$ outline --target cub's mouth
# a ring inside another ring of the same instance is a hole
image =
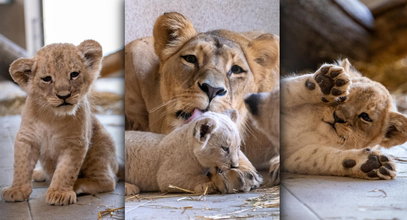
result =
[[[58,107],[67,106],[71,106],[74,104],[69,103],[64,101],[64,102],[57,106]]]
[[[195,108],[194,109],[192,112],[187,112],[183,110],[180,110],[175,113],[176,118],[181,119],[182,119],[186,122],[184,123],[188,123],[201,115],[205,112],[206,112],[206,110],[202,110]]]

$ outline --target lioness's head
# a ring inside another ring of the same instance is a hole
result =
[[[223,114],[211,112],[206,112],[194,120],[187,125],[193,127],[190,135],[194,137],[194,153],[199,162],[203,167],[212,168],[216,167],[221,171],[225,171],[239,166],[239,153],[241,140],[237,126],[229,117]],[[235,120],[237,116],[236,112],[232,112],[231,117]]]
[[[102,48],[98,42],[91,40],[86,40],[78,46],[70,44],[53,44],[46,46],[39,50],[34,58],[21,58],[14,61],[10,67],[10,73],[13,80],[17,83],[28,93],[28,97],[42,109],[51,109],[56,115],[73,115],[80,105],[81,101],[87,93],[93,81],[98,77],[101,66],[102,54]]]
[[[385,147],[389,147],[401,144],[407,141],[407,117],[394,111],[395,109],[393,105],[392,98],[387,89],[379,83],[362,76],[353,68],[347,60],[343,60],[340,64],[351,76],[350,95],[345,103],[331,107],[332,111],[324,116],[324,120],[332,124],[332,134],[336,136],[342,141],[344,146],[356,148],[371,147],[378,144]]]
[[[194,111],[207,111],[222,112],[228,109],[236,109],[239,113],[238,125],[243,123],[247,113],[243,102],[245,94],[264,91],[270,91],[278,85],[279,59],[279,47],[278,38],[271,34],[246,35],[224,30],[217,30],[204,33],[198,33],[189,20],[179,13],[166,13],[158,18],[154,27],[154,49],[160,60],[160,91],[166,110],[168,124],[174,127],[181,125],[192,116]]]

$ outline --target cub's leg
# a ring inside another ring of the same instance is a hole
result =
[[[126,196],[135,195],[141,192],[140,191],[140,190],[138,186],[127,182],[125,182],[125,194]]]
[[[116,185],[117,179],[116,175],[118,172],[118,164],[113,140],[111,138],[105,129],[104,129],[100,123],[94,124],[93,135],[91,141],[91,145],[82,166],[80,174],[81,177],[75,182],[74,189],[77,194],[83,193],[90,194],[94,194],[104,192],[109,192],[114,190]]]
[[[261,176],[256,170],[255,168],[244,154],[240,150],[239,159],[239,168],[231,169],[226,171],[220,172],[219,170],[211,169],[210,174],[211,181],[215,184],[216,188],[222,193],[234,193],[240,191],[247,192],[258,187],[262,184],[263,180]]]
[[[315,146],[306,146],[289,157],[285,160],[283,165],[285,170],[296,173],[309,174],[324,175],[347,176],[368,179],[393,179],[396,175],[396,170],[395,163],[387,156],[376,150],[371,150],[370,148],[360,149],[342,150],[330,147],[323,147],[313,145]]]
[[[348,89],[351,82],[349,75],[343,67],[330,64],[324,64],[313,74],[307,74],[299,76],[283,79],[281,83],[282,108],[288,108],[298,106],[304,104],[315,104],[323,102],[328,104],[335,103],[340,103],[345,101],[348,94]]]
[[[33,170],[38,159],[40,151],[38,146],[33,143],[28,137],[20,133],[17,135],[14,150],[14,170],[12,186],[8,187],[3,190],[2,195],[3,199],[8,202],[14,202],[27,200],[32,191],[32,184],[31,182]]]
[[[46,202],[51,205],[66,205],[76,203],[76,194],[73,189],[74,184],[78,176],[79,171],[86,154],[86,148],[83,144],[85,140],[78,141],[75,137],[75,140],[64,140],[58,141],[67,145],[62,147],[56,147],[60,149],[66,149],[62,151],[57,160],[57,165],[51,181],[50,185],[46,194]]]

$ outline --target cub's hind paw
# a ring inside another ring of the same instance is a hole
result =
[[[325,64],[318,70],[314,73],[314,78],[320,89],[322,93],[321,101],[326,103],[343,102],[345,101],[349,92],[348,91],[350,83],[350,78],[343,68],[339,66],[329,64]],[[312,82],[307,82],[310,83]]]
[[[140,190],[138,186],[136,185],[125,182],[125,194],[126,196],[135,195],[140,193]]]
[[[46,203],[50,205],[60,205],[60,206],[72,204],[76,203],[77,199],[76,194],[73,190],[67,191],[61,191],[53,189],[48,189],[47,193],[46,194]]]
[[[11,202],[15,202],[24,201],[28,199],[32,191],[32,187],[28,185],[23,185],[25,186],[12,186],[8,188],[5,188],[2,192],[2,196],[4,201]]]

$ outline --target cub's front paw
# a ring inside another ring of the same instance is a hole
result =
[[[194,187],[194,192],[200,194],[200,193],[204,193],[206,192],[207,194],[211,194],[217,192],[217,190],[213,182],[206,182],[208,183],[203,183],[199,184]]]
[[[318,70],[314,73],[314,78],[320,89],[322,93],[321,101],[327,103],[344,102],[347,98],[350,82],[350,76],[345,71],[342,67],[334,65],[329,64],[325,64]],[[309,84],[310,82],[306,82]]]
[[[15,202],[24,201],[28,199],[32,191],[32,189],[31,185],[30,185],[26,184],[28,185],[18,186],[12,186],[4,189],[2,193],[2,198],[3,196],[4,201],[11,202]]]
[[[222,193],[235,193],[240,191],[247,192],[251,190],[259,187],[263,181],[261,176],[260,176],[255,169],[242,169],[241,167],[237,169],[232,169],[225,171],[221,172],[217,171],[216,173],[211,175],[211,181],[214,182],[216,188]]]
[[[66,191],[62,191],[53,189],[48,189],[46,196],[46,203],[50,205],[67,205],[76,203],[77,199],[76,194],[73,190]]]
[[[135,195],[140,193],[140,191],[139,187],[133,184],[132,184],[125,182],[125,194],[126,196]]]
[[[380,179],[387,180],[395,178],[396,174],[396,166],[394,162],[387,156],[383,154],[379,151],[372,151],[368,148],[363,150],[362,155],[363,158],[358,160],[349,159],[345,159],[342,164],[346,168],[352,168],[356,169],[357,176],[366,179]],[[356,167],[357,162],[360,164]]]

